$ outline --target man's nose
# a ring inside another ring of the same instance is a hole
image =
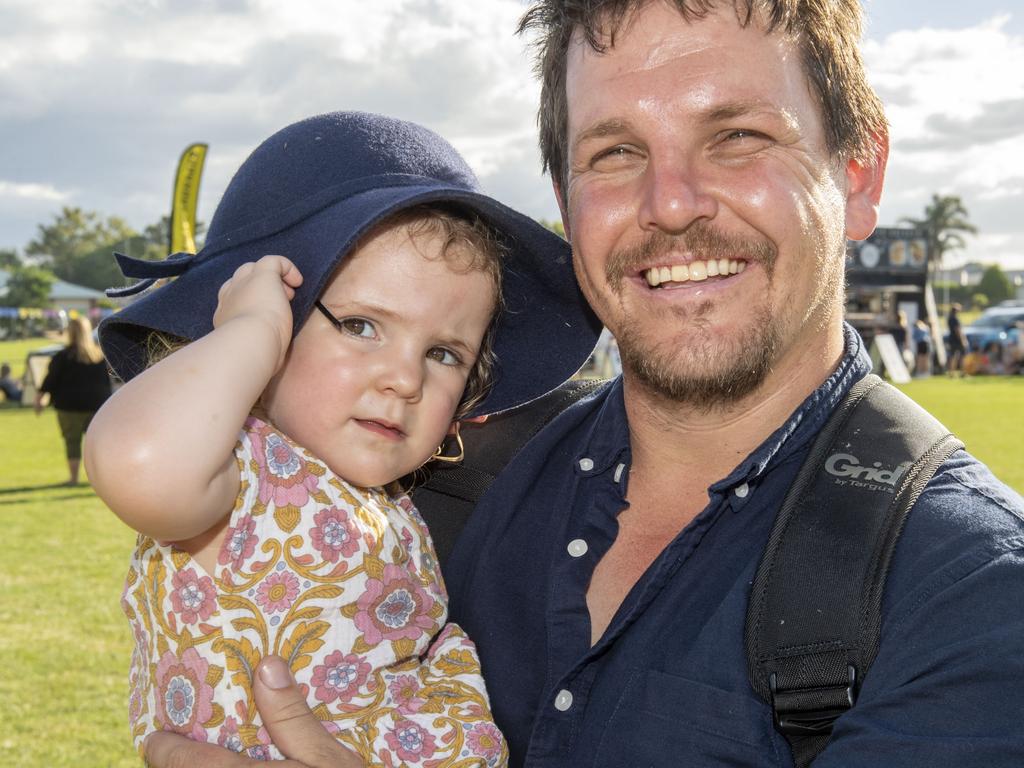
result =
[[[682,234],[698,219],[712,219],[717,214],[718,204],[716,199],[709,191],[708,186],[699,169],[699,163],[676,156],[663,158],[652,157],[644,174],[641,205],[638,212],[641,228],[650,231],[659,230],[668,234]]]

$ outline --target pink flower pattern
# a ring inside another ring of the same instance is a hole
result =
[[[290,572],[279,572],[272,574],[262,581],[257,590],[257,603],[269,613],[283,612],[288,610],[299,594],[300,587],[298,578]]]
[[[218,556],[218,564],[223,565],[230,565],[239,570],[244,562],[254,554],[259,538],[254,534],[256,525],[255,521],[250,515],[246,514],[239,519],[236,524],[229,527],[225,533],[224,542]]]
[[[354,520],[343,510],[333,506],[314,514],[315,527],[310,531],[310,538],[314,548],[321,554],[325,561],[333,563],[338,561],[339,557],[349,558],[360,548],[360,531]]]
[[[240,733],[238,729],[238,722],[234,717],[230,716],[225,719],[220,729],[217,741],[218,745],[237,753],[242,752],[244,748]]]
[[[314,667],[310,683],[315,689],[314,695],[317,701],[328,703],[338,700],[348,703],[366,682],[371,671],[371,665],[361,656],[354,654],[343,655],[340,651],[335,651],[324,658],[323,664]]]
[[[211,617],[216,609],[216,591],[212,580],[207,576],[199,576],[193,568],[188,569],[174,573],[172,580],[172,589],[170,596],[173,610],[185,624],[194,624],[201,620],[205,621]]]
[[[492,722],[482,722],[475,725],[469,732],[466,738],[467,744],[474,754],[481,756],[486,760],[488,765],[492,765],[495,760],[502,754],[504,739],[499,729]]]
[[[207,741],[207,732],[203,724],[213,716],[213,689],[206,681],[209,663],[201,657],[194,646],[186,649],[179,659],[172,650],[164,653],[157,665],[155,682],[158,716],[164,728],[187,736],[197,741]]]
[[[365,641],[372,647],[385,640],[418,639],[428,633],[433,633],[437,628],[429,613],[435,601],[407,569],[395,564],[389,564],[384,567],[382,579],[367,579],[364,593],[357,600],[358,612],[354,619],[356,625],[363,633]]]
[[[271,426],[251,418],[246,425],[256,427],[248,433],[252,443],[253,457],[258,467],[259,502],[266,504],[272,501],[276,507],[302,507],[309,501],[310,495],[319,486],[319,478],[308,470],[306,462],[299,450]]]
[[[251,708],[251,690],[228,663],[225,648],[247,649],[244,666],[250,670],[256,655],[277,652],[293,661],[294,677],[330,733],[349,740],[360,722],[371,723],[373,738],[361,747],[360,757],[368,764],[433,768],[449,760],[503,766],[508,754],[492,721],[474,647],[456,625],[445,625],[446,599],[424,526],[409,499],[351,487],[282,434],[257,419],[249,419],[236,450],[243,488],[223,534],[215,580],[208,576],[180,550],[141,536],[122,600],[135,634],[129,707],[137,747],[154,728],[165,728],[261,760],[282,758]]]
[[[419,696],[421,685],[418,677],[411,675],[400,675],[389,683],[388,689],[395,703],[397,711],[402,714],[414,714],[426,703],[426,699]]]
[[[385,738],[388,745],[402,761],[413,761],[418,762],[433,755],[436,750],[436,740],[433,735],[416,722],[405,719],[399,719],[393,728],[386,733]]]

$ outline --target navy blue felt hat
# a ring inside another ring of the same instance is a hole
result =
[[[337,266],[367,232],[386,216],[418,204],[444,202],[475,211],[501,234],[509,252],[504,262],[503,285],[506,307],[496,329],[494,349],[497,359],[492,390],[472,415],[503,411],[541,396],[578,371],[592,351],[601,327],[580,293],[572,270],[570,249],[562,239],[529,218],[484,195],[472,171],[449,143],[421,126],[371,113],[337,112],[313,117],[286,127],[263,142],[237,170],[214,214],[203,249],[196,255],[176,254],[161,262],[143,262],[117,255],[125,276],[145,278],[140,284],[107,292],[114,297],[135,293],[163,277],[177,278],[146,293],[99,325],[99,339],[111,368],[126,381],[147,366],[147,338],[154,330],[193,341],[211,331],[218,290],[241,264],[269,254],[285,255],[296,264],[305,279],[292,300],[295,333],[301,327]]]

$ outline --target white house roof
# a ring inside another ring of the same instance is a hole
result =
[[[105,293],[85,286],[73,284],[56,278],[52,284],[49,298],[56,303],[72,300],[83,301],[105,298]],[[7,270],[0,269],[0,295],[6,294],[6,287],[10,274]]]

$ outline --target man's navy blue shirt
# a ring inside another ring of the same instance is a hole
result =
[[[671,542],[631,590],[603,636],[592,648],[586,592],[594,568],[616,538],[618,514],[626,505],[631,452],[620,380],[564,412],[522,450],[482,499],[459,540],[445,572],[452,615],[477,643],[497,722],[509,740],[513,766],[791,766],[787,742],[772,727],[771,712],[748,683],[743,633],[750,586],[774,517],[817,432],[853,383],[870,368],[859,337],[847,328],[845,355],[835,373],[732,473],[709,488],[709,505]],[[814,768],[873,766],[1024,766],[1024,501],[963,450],[944,463],[913,509],[897,548],[884,597],[881,649],[863,684],[857,704],[836,722],[832,740]]]

